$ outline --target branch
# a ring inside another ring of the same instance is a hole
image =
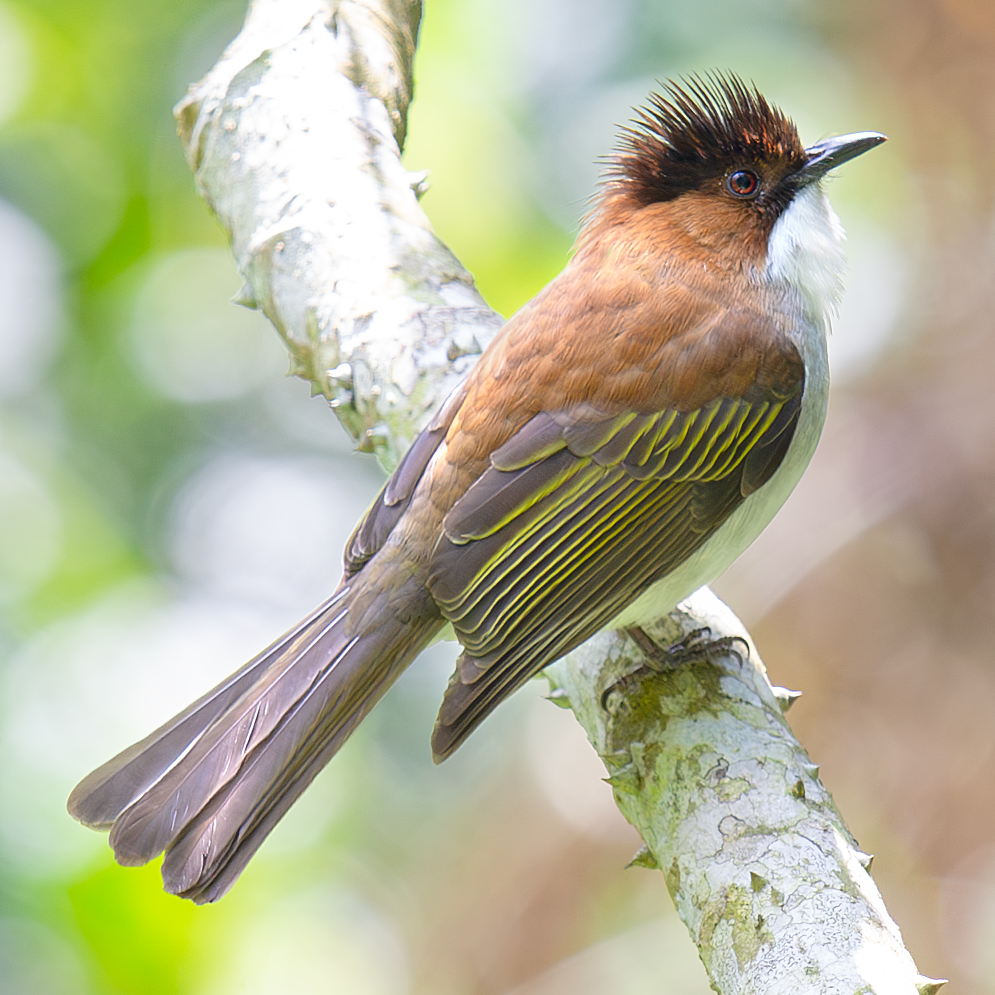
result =
[[[412,87],[411,69],[420,15],[419,0],[254,0],[242,32],[211,71],[176,108],[180,134],[201,193],[231,236],[233,251],[247,283],[237,302],[264,310],[289,347],[292,370],[330,401],[348,430],[389,469],[501,325],[457,259],[437,238],[416,200],[426,176],[406,173],[399,159]],[[629,636],[605,631],[547,670],[556,700],[571,707],[609,770],[618,806],[648,844],[634,862],[662,869],[679,912],[691,932],[718,993],[900,993],[930,995],[943,983],[920,977],[869,875],[870,858],[860,853],[811,763],[782,716],[792,696],[772,688],[753,645],[738,619],[705,588],[649,632],[664,647],[701,629],[742,640],[743,652],[655,671]]]
[[[647,664],[638,647],[619,633],[603,632],[550,669],[558,694],[568,701],[608,769],[618,807],[647,843],[633,863],[662,869],[680,915],[690,931],[714,988],[721,993],[900,993],[932,995],[943,983],[920,976],[868,872],[872,858],[860,852],[804,749],[793,736],[783,715],[797,694],[771,686],[752,640],[740,621],[709,589],[703,587],[649,633],[662,646],[678,643],[701,628],[736,640],[735,650],[717,659],[695,661],[633,681],[630,675]]]
[[[480,297],[468,272],[435,235],[415,196],[425,186],[425,174],[407,174],[399,158],[411,88],[411,65],[420,14],[419,0],[368,1],[258,0],[251,5],[243,30],[213,69],[176,107],[180,136],[201,193],[231,236],[234,255],[246,282],[237,303],[262,309],[285,341],[291,356],[291,372],[311,382],[313,392],[326,396],[362,451],[374,452],[386,469],[391,467],[504,322]]]

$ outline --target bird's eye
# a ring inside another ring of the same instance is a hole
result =
[[[760,184],[758,176],[754,172],[747,170],[738,170],[727,177],[726,184],[731,193],[740,198],[746,198],[754,196],[759,189]]]

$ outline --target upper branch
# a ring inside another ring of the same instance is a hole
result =
[[[246,283],[237,303],[261,308],[281,334],[291,353],[292,372],[312,382],[312,390],[327,397],[362,450],[375,452],[386,467],[394,464],[432,411],[438,406],[503,322],[478,294],[471,276],[434,234],[416,199],[426,177],[407,173],[399,158],[411,88],[411,65],[421,4],[410,0],[377,3],[255,0],[243,30],[211,72],[176,106],[181,138],[201,192],[232,239],[233,251]]]

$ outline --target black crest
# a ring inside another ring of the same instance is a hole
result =
[[[671,200],[685,192],[699,188],[704,182],[743,166],[775,168],[782,176],[803,167],[807,158],[793,121],[735,75],[715,73],[702,77],[696,75],[666,85],[663,94],[651,94],[648,107],[640,109],[631,126],[623,130],[619,148],[611,158],[606,178],[610,184],[625,186],[643,203]]]

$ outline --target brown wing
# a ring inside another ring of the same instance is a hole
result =
[[[465,382],[455,389],[427,426],[415,439],[370,507],[357,524],[343,551],[345,578],[355,575],[382,548],[388,537],[406,510],[416,487],[429,463],[442,441],[465,395],[466,387]]]
[[[445,617],[451,621],[465,649],[443,702],[432,743],[437,760],[448,756],[503,697],[602,627],[640,593],[695,552],[750,492],[765,483],[779,466],[796,426],[804,383],[804,366],[796,351],[777,384],[754,385],[739,397],[718,397],[691,411],[625,412],[608,416],[586,404],[567,411],[539,413],[491,455],[491,464],[444,517],[444,532],[433,557],[429,588]]]

